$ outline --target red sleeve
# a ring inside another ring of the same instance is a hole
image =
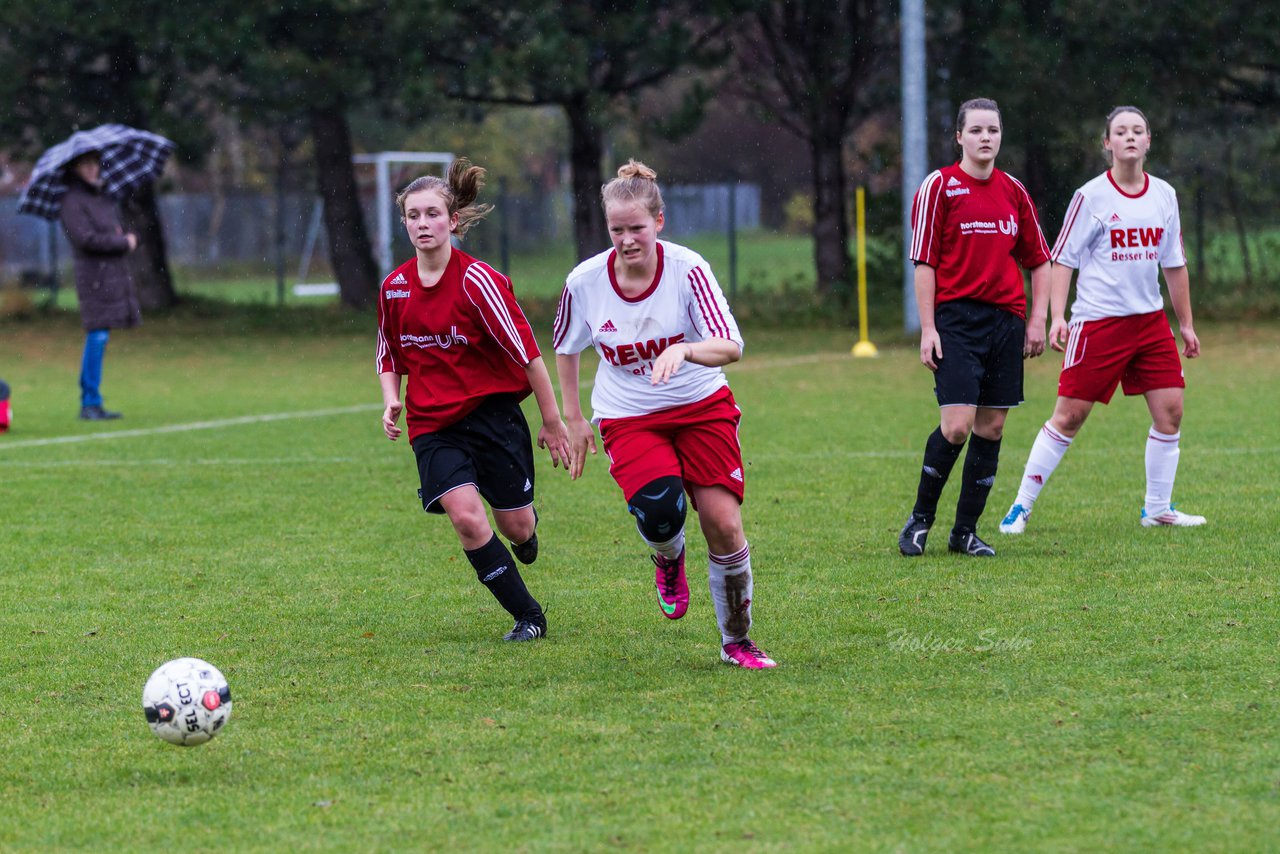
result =
[[[1025,269],[1033,269],[1049,261],[1049,249],[1039,224],[1034,204],[1024,186],[1017,179],[1010,178],[1013,185],[1015,197],[1018,207],[1019,226],[1018,239],[1014,254],[1020,265]]]
[[[942,190],[943,184],[941,171],[936,171],[927,176],[915,196],[912,209],[913,239],[911,249],[911,257],[913,261],[935,267],[939,267],[944,215]]]
[[[523,367],[541,355],[530,325],[515,299],[510,279],[481,262],[477,262],[468,267],[464,276],[463,288],[468,298],[476,308],[490,335],[504,350],[513,361]]]
[[[391,322],[388,301],[385,296],[385,282],[383,287],[378,290],[378,321],[376,362],[378,373],[394,373],[403,375],[408,372],[401,365],[399,360],[398,345],[391,343],[397,340]]]

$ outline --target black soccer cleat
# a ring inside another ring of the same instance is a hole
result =
[[[502,640],[512,642],[524,642],[546,637],[549,632],[544,614],[539,614],[531,619],[521,619],[517,620],[512,630],[505,635]]]
[[[979,538],[976,532],[961,533],[954,531],[949,536],[948,548],[950,552],[963,554],[976,557],[995,557],[996,553],[992,547]]]
[[[899,548],[902,555],[910,557],[917,557],[923,555],[932,522],[913,512],[899,535]]]

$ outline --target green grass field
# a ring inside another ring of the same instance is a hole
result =
[[[1211,520],[1203,529],[1151,530],[1138,526],[1146,419],[1142,403],[1123,399],[1097,411],[1046,489],[1025,537],[996,535],[1034,434],[1053,406],[1057,359],[1030,364],[1027,406],[1010,415],[1000,475],[982,529],[1001,554],[988,562],[945,553],[952,487],[925,559],[901,559],[895,536],[912,503],[920,450],[938,415],[913,341],[881,341],[880,359],[850,359],[851,334],[832,329],[747,330],[747,357],[729,371],[740,404],[756,588],[754,636],[781,664],[774,672],[743,672],[720,664],[696,525],[690,529],[692,608],[681,622],[664,621],[653,599],[651,567],[601,455],[574,484],[539,456],[542,555],[525,577],[549,610],[550,638],[515,648],[498,640],[511,623],[475,580],[446,521],[421,513],[410,447],[381,437],[371,317],[316,323],[302,315],[257,328],[237,320],[158,319],[111,339],[104,392],[127,419],[107,426],[76,422],[80,332],[71,320],[0,326],[0,374],[14,386],[15,429],[0,438],[0,850],[428,851],[432,850],[1274,851],[1280,804],[1275,543],[1280,325],[1204,326],[1204,358],[1186,364],[1189,389],[1178,494],[1182,506]],[[181,654],[208,658],[229,677],[235,704],[230,724],[211,744],[183,750],[153,738],[140,713],[141,688],[153,667]]]

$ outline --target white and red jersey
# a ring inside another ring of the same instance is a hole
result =
[[[912,260],[936,268],[936,303],[965,298],[987,302],[1025,319],[1026,313],[1025,283],[1018,266],[1031,270],[1049,260],[1049,250],[1040,228],[1034,205],[1023,184],[997,168],[987,180],[970,177],[958,163],[935,171],[926,177],[913,200],[912,219],[913,225]]]
[[[1145,174],[1143,191],[1131,195],[1116,185],[1109,170],[1085,184],[1075,192],[1051,256],[1053,262],[1077,269],[1076,298],[1070,309],[1071,322],[1150,313],[1164,309],[1159,282],[1159,268],[1178,268],[1186,264],[1176,192],[1166,181]]]
[[[471,412],[484,398],[497,393],[513,393],[521,400],[532,391],[524,367],[541,354],[528,323],[515,299],[510,279],[454,247],[445,271],[434,287],[422,287],[415,257],[385,277],[378,299],[377,371],[408,375],[405,398],[406,422],[410,438],[447,427]]]
[[[556,316],[553,338],[556,354],[571,355],[593,346],[601,358],[592,393],[592,421],[643,415],[703,400],[728,383],[721,369],[685,362],[666,384],[651,385],[652,362],[670,345],[718,338],[730,340],[743,347],[742,335],[708,263],[698,253],[673,243],[657,241],[657,271],[650,286],[635,298],[622,295],[613,269],[617,251],[610,249],[582,262],[568,276]]]

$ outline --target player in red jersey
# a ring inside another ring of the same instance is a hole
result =
[[[447,179],[424,177],[412,181],[396,199],[416,256],[388,275],[380,289],[377,363],[385,406],[381,426],[393,442],[403,432],[397,423],[403,409],[419,472],[421,501],[426,512],[447,514],[479,579],[517,622],[504,640],[527,641],[547,635],[545,611],[528,591],[509,550],[495,534],[484,508],[487,501],[497,529],[511,541],[515,556],[528,565],[537,557],[533,456],[529,428],[518,403],[533,391],[543,418],[537,446],[548,449],[554,465],[569,465],[569,440],[540,351],[506,277],[451,245],[453,235],[461,236],[492,207],[474,205],[485,171],[460,158],[451,166]],[[402,375],[408,377],[404,404],[400,398]]]
[[[927,439],[915,506],[898,539],[903,556],[922,556],[935,517],[938,499],[965,443],[969,442],[949,550],[973,556],[994,556],[995,551],[978,537],[977,526],[997,471],[1000,444],[1007,411],[1023,400],[1023,359],[1040,355],[1044,351],[1049,255],[1031,199],[1020,182],[994,167],[1003,135],[999,107],[988,98],[966,101],[958,111],[956,139],[964,154],[957,164],[935,171],[925,179],[914,199],[912,255],[921,330],[920,359],[934,374],[941,425]],[[1030,320],[1026,319],[1025,284],[1019,266],[1031,271],[1032,301]]]
[[[1103,148],[1112,168],[1076,190],[1052,255],[1050,344],[1065,354],[1055,409],[1033,444],[1016,499],[1001,524],[1002,533],[1021,534],[1043,485],[1057,466],[1096,403],[1108,403],[1119,384],[1126,395],[1144,395],[1153,421],[1146,442],[1146,493],[1140,521],[1146,527],[1203,525],[1206,518],[1181,512],[1172,506],[1172,492],[1180,453],[1179,444],[1185,385],[1176,342],[1164,311],[1158,275],[1163,272],[1183,340],[1183,357],[1198,358],[1201,347],[1194,329],[1176,193],[1169,184],[1144,172],[1145,160],[1152,139],[1146,117],[1137,107],[1123,106],[1112,109],[1103,131]],[[1069,324],[1064,314],[1074,272],[1079,271]]]
[[[740,506],[744,496],[743,463],[737,433],[740,414],[720,366],[739,360],[744,341],[708,263],[690,249],[657,239],[664,225],[663,203],[653,170],[632,160],[601,191],[613,248],[583,262],[569,274],[557,314],[554,336],[558,372],[571,441],[571,476],[580,476],[587,451],[596,452],[594,429],[583,416],[579,395],[580,351],[593,346],[601,357],[592,394],[592,418],[599,426],[612,475],[622,490],[642,538],[652,549],[659,606],[668,619],[682,618],[690,601],[685,566],[686,489],[709,547],[709,585],[722,642],[722,661],[755,670],[776,665],[750,638],[753,587],[750,552],[743,530]]]

